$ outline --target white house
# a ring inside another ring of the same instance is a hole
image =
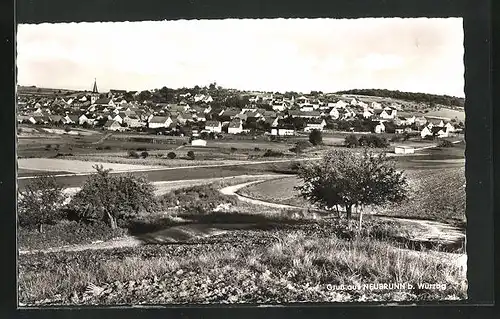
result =
[[[104,127],[106,130],[115,131],[123,130],[123,129],[120,124],[120,123],[116,122],[118,121],[109,120],[105,123]]]
[[[81,126],[82,125],[85,123],[89,123],[90,125],[89,120],[89,118],[84,114],[83,114],[78,118],[78,122]]]
[[[169,127],[172,123],[172,120],[170,116],[154,116],[149,119],[148,126],[150,128],[165,128]]]
[[[305,132],[307,132],[317,129],[315,130],[323,131],[323,130],[326,125],[326,121],[324,119],[320,120],[315,120],[309,121],[304,129]]]
[[[431,129],[427,126],[423,128],[420,133],[422,139],[423,138],[424,138],[428,136],[433,136],[433,134],[431,130]]]
[[[303,112],[311,112],[315,110],[314,105],[310,104],[305,104],[301,106],[300,110]]]
[[[386,108],[379,114],[380,118],[388,120],[393,119],[394,119],[397,113],[397,111],[393,109],[387,108]]]
[[[450,123],[448,123],[450,122],[446,123],[444,127],[446,131],[446,132],[451,133],[455,132],[456,130],[454,126]]]
[[[375,110],[376,109],[382,109],[382,105],[380,103],[373,101],[375,102],[372,102],[370,106],[371,106],[371,108]]]
[[[408,146],[396,146],[394,152],[397,154],[413,154],[415,151],[414,147]]]
[[[366,118],[371,118],[373,115],[374,114],[367,109],[366,108],[362,114],[363,117]]]
[[[334,107],[330,110],[329,115],[332,119],[338,119],[340,116],[340,114],[338,109]]]
[[[274,101],[272,104],[272,109],[275,111],[284,111],[287,107],[286,103],[282,101]]]
[[[230,122],[228,128],[228,133],[231,134],[238,134],[242,132],[243,130],[242,121],[240,120],[234,120]]]
[[[191,141],[191,145],[194,146],[205,146],[207,145],[207,141],[206,140],[198,139],[194,139]]]
[[[273,127],[271,130],[271,135],[276,136],[291,136],[295,135],[295,128],[291,125],[281,125],[283,126]]]
[[[380,123],[376,125],[374,129],[374,132],[378,134],[385,132],[385,126],[382,122],[378,122]]]
[[[205,128],[205,130],[210,131],[208,132],[221,133],[222,131],[222,126],[221,122],[217,121],[206,121]]]

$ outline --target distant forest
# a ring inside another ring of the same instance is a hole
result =
[[[397,99],[414,102],[425,103],[431,106],[438,104],[448,106],[464,106],[465,99],[457,97],[445,95],[438,95],[422,93],[402,92],[397,90],[375,89],[352,89],[354,90],[340,91],[336,94],[349,94],[362,95],[384,97]]]

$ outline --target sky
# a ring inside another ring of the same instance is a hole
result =
[[[19,85],[34,85],[40,87],[91,90],[95,77],[100,92],[105,92],[111,89],[142,90],[166,87],[173,88],[203,86],[215,82],[223,87],[247,90],[308,92],[313,91],[334,92],[342,90],[372,88],[451,95],[464,98],[463,23],[461,18],[433,19],[370,18],[366,19],[255,19],[197,20],[40,24],[18,26],[17,43],[17,77]]]

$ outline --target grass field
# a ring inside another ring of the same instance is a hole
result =
[[[164,245],[152,244],[140,247],[93,251],[41,253],[20,256],[20,301],[24,304],[61,304],[65,305],[94,304],[109,305],[151,303],[241,303],[372,301],[414,301],[462,299],[466,297],[465,275],[456,261],[461,255],[429,251],[414,252],[388,239],[375,239],[368,237],[349,239],[335,234],[335,228],[329,223],[310,223],[274,230],[263,230],[253,229],[228,232],[188,245]],[[412,283],[416,289],[332,291],[331,285],[358,285],[375,283]],[[445,284],[443,289],[418,289],[417,285],[424,282]]]
[[[401,204],[375,208],[377,213],[392,216],[420,218],[442,221],[463,225],[465,220],[465,170],[463,166],[459,167],[430,169],[409,170],[405,173],[408,179],[410,188],[409,199]],[[302,207],[310,207],[310,203],[301,197],[294,187],[300,184],[300,180],[296,177],[288,177],[255,184],[238,191],[241,195],[266,201]]]

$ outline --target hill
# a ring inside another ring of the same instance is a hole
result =
[[[372,96],[385,97],[420,103],[424,103],[431,107],[439,105],[451,107],[464,107],[465,99],[457,97],[445,95],[439,95],[423,93],[403,92],[397,90],[375,89],[352,89],[354,90],[340,91],[335,93],[340,94],[350,94]]]

